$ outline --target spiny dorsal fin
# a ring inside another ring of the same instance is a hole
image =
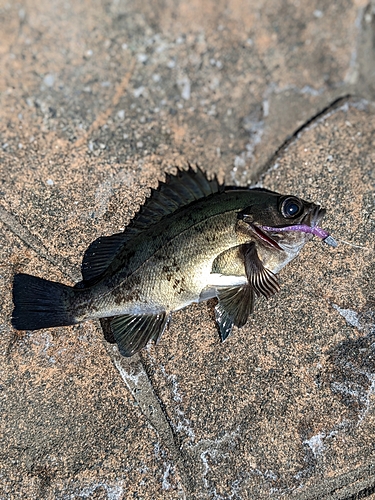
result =
[[[130,240],[142,231],[159,222],[165,217],[186,206],[193,202],[224,190],[224,186],[219,184],[216,175],[212,180],[208,180],[204,172],[197,166],[195,171],[190,165],[188,170],[182,170],[178,169],[176,175],[167,174],[165,182],[159,182],[158,189],[152,189],[150,195],[124,231],[113,235],[100,237],[89,246],[84,255],[81,269],[83,281],[76,286],[80,288],[91,286],[97,282],[119,252]]]
[[[165,182],[159,182],[158,189],[151,189],[151,194],[129,225],[129,228],[133,229],[142,230],[157,223],[163,218],[179,209],[188,205],[193,202],[224,190],[224,186],[219,184],[216,175],[212,180],[208,180],[204,172],[198,166],[195,171],[190,165],[188,170],[182,170],[178,169],[176,175],[167,174]]]

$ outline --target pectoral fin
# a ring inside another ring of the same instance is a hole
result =
[[[219,329],[221,340],[224,341],[230,334],[234,325],[241,327],[245,324],[250,313],[253,312],[254,300],[254,293],[252,287],[249,285],[244,285],[242,286],[218,289],[217,294],[219,301],[215,308],[215,313],[216,319]]]
[[[220,335],[223,342],[232,331],[233,325],[241,327],[246,323],[249,315],[253,312],[254,306],[255,294],[259,295],[261,294],[268,298],[279,291],[279,286],[275,275],[264,266],[257,253],[255,242],[239,246],[239,256],[243,262],[246,276],[248,284],[235,287],[217,287],[217,294],[219,302],[215,308],[216,321],[219,327]]]
[[[268,300],[273,294],[277,293],[280,289],[276,276],[269,270],[265,268],[257,253],[256,246],[254,242],[242,245],[241,249],[244,261],[246,275],[249,283],[257,294],[258,295],[263,294]]]
[[[115,317],[110,320],[110,327],[114,338],[118,346],[120,352],[123,356],[130,357],[143,348],[151,339],[157,343],[161,336],[169,320],[169,316],[164,312],[158,314],[130,315],[124,315]]]

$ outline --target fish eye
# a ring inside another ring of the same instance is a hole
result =
[[[293,218],[297,216],[301,211],[302,207],[300,201],[296,198],[287,198],[282,202],[281,207],[281,211],[282,215],[286,218]]]

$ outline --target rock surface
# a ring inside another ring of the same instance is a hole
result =
[[[0,5],[0,265],[1,447],[0,498],[197,499],[298,498],[372,498],[375,491],[373,442],[375,431],[374,291],[375,185],[373,140],[375,128],[374,88],[373,7],[360,0],[321,6],[320,2],[226,2],[74,2],[25,1]],[[79,266],[84,250],[97,236],[121,231],[163,174],[194,161],[229,183],[243,185],[256,181],[271,189],[308,198],[328,208],[325,225],[341,243],[334,250],[315,240],[280,274],[281,292],[269,301],[259,301],[253,318],[221,345],[212,316],[212,303],[198,304],[176,314],[160,344],[127,361],[103,341],[98,323],[34,332],[15,332],[10,326],[12,276],[21,271],[70,283],[79,279]],[[344,98],[348,93],[362,96],[354,99]]]

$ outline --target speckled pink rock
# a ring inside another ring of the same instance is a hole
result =
[[[254,5],[236,1],[222,2],[53,2],[24,0],[20,3],[3,3],[0,7],[0,279],[1,432],[0,498],[190,499],[201,498],[352,498],[356,493],[369,496],[374,487],[373,454],[374,425],[372,336],[374,319],[374,200],[373,105],[357,99],[316,119],[317,114],[337,98],[353,92],[374,100],[373,14],[363,1],[339,2],[322,7],[320,3],[264,1]],[[246,185],[259,180],[269,188],[293,193],[323,204],[328,210],[325,225],[342,243],[334,250],[315,239],[280,276],[282,291],[270,301],[259,301],[256,314],[224,344],[220,344],[210,303],[193,306],[174,315],[172,326],[159,345],[130,360],[122,359],[103,341],[98,323],[34,332],[15,332],[10,326],[12,275],[20,271],[72,283],[78,279],[80,262],[87,245],[99,236],[123,229],[150,190],[166,172],[191,161],[232,184]],[[285,147],[285,141],[311,119],[310,124]]]

